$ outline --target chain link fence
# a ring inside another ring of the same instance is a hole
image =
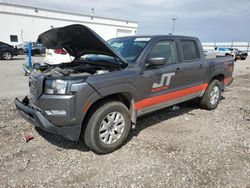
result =
[[[250,50],[250,39],[249,41],[243,42],[238,42],[234,41],[228,42],[206,42],[202,43],[204,50],[214,50],[215,47],[223,47],[232,48],[236,48],[244,52],[248,52],[249,54]]]

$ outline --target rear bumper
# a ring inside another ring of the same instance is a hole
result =
[[[54,134],[63,136],[64,137],[70,140],[74,141],[79,140],[81,129],[81,124],[72,126],[60,127],[51,123],[43,114],[37,107],[29,103],[28,99],[26,98],[22,101],[20,101],[16,98],[14,102],[16,107],[19,111],[23,118],[36,127],[38,127],[48,132],[54,133]]]

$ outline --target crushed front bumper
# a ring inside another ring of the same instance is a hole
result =
[[[80,135],[81,131],[81,123],[80,125],[68,126],[61,127],[53,124],[49,121],[37,107],[31,104],[30,103],[27,97],[22,100],[24,101],[20,101],[16,98],[14,102],[16,107],[19,111],[23,118],[33,125],[42,129],[48,132],[54,133],[55,134],[60,135],[70,140],[74,141],[79,140]]]

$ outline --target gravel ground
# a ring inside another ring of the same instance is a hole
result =
[[[13,104],[13,98],[1,95],[0,104],[0,187],[246,187],[250,188],[250,60],[243,62],[237,62],[235,70],[235,80],[223,95],[223,99],[216,110],[212,111],[201,110],[192,102],[182,104],[179,110],[171,112],[168,108],[140,118],[136,129],[132,131],[126,144],[120,149],[108,155],[97,155],[90,151],[81,142],[72,142],[32,127],[19,116]],[[22,137],[27,134],[33,135],[34,139],[27,143],[23,142]]]

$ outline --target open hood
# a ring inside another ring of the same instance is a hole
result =
[[[89,54],[94,54],[107,55],[119,59],[116,64],[120,64],[123,69],[127,66],[127,61],[119,54],[108,45],[99,35],[89,28],[83,25],[77,24],[66,26],[65,27],[55,28],[49,30],[39,35],[38,39],[38,43],[42,43],[45,47],[49,49],[53,49],[64,48],[69,54],[77,59],[84,55]]]

